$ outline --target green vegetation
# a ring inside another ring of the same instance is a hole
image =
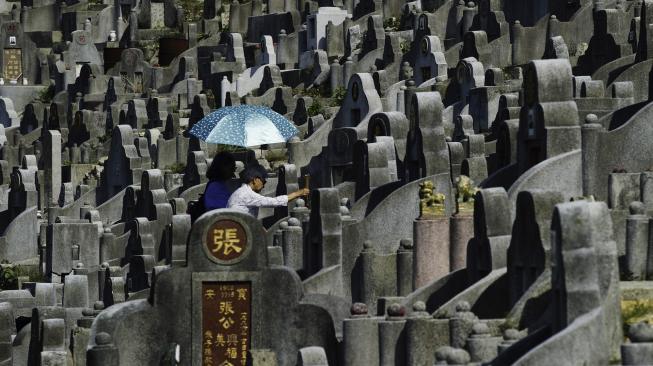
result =
[[[384,20],[384,24],[383,25],[385,30],[388,31],[399,31],[400,29],[401,23],[400,19],[399,19],[395,17],[391,17]]]
[[[50,103],[54,97],[55,90],[54,85],[50,85],[46,88],[41,89],[38,93],[38,98],[41,102],[46,103]]]
[[[324,107],[321,103],[319,98],[314,98],[312,103],[310,107],[307,110],[309,117],[312,117],[317,115],[320,114],[324,115],[325,113]]]
[[[14,290],[18,289],[18,277],[28,277],[30,282],[40,282],[44,281],[44,278],[38,269],[38,266],[23,266],[10,264],[5,260],[0,266],[0,290]]]
[[[193,0],[177,0],[177,2],[184,10],[184,21],[187,23],[195,23],[199,22],[202,18],[203,14],[203,1]]]
[[[627,333],[629,326],[643,321],[648,322],[653,322],[653,299],[644,299],[642,300],[622,300],[621,303],[622,321],[624,333]]]
[[[170,171],[174,174],[179,174],[184,173],[186,166],[184,163],[178,162],[177,163],[170,165],[166,166],[165,169]]]
[[[333,93],[331,106],[337,107],[341,106],[345,98],[347,93],[347,89],[343,87],[337,87],[334,91]]]

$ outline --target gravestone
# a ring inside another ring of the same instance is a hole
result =
[[[254,217],[234,211],[213,211],[201,217],[194,225],[188,240],[187,267],[179,267],[156,273],[149,299],[138,300],[114,305],[115,311],[121,308],[133,310],[101,313],[93,324],[92,333],[109,332],[120,351],[120,365],[134,365],[158,361],[170,348],[170,344],[178,344],[180,348],[180,363],[191,365],[219,364],[246,365],[248,352],[260,349],[273,349],[277,356],[279,366],[293,366],[297,364],[299,350],[305,347],[316,346],[324,349],[330,364],[335,362],[336,340],[330,315],[322,307],[298,302],[303,296],[302,284],[296,274],[287,267],[268,267],[263,227]],[[142,337],[149,337],[153,340],[145,350],[130,350],[128,346]],[[286,331],[289,324],[306,324],[305,329],[290,337]],[[148,315],[137,323],[129,322],[135,310]],[[91,351],[98,349],[100,345],[90,342]],[[284,283],[282,288],[273,284]]]

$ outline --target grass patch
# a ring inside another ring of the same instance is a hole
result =
[[[622,300],[621,303],[622,321],[624,334],[627,334],[629,326],[641,322],[653,323],[653,299],[647,299],[643,300]]]

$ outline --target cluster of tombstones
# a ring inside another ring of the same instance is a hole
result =
[[[173,0],[60,1],[25,0],[0,3],[0,255],[2,274],[17,273],[17,289],[0,289],[0,365],[345,365],[604,364],[653,365],[653,328],[644,322],[622,327],[622,298],[653,302],[653,234],[649,226],[653,215],[653,137],[650,74],[653,67],[653,0],[477,0],[436,0],[204,1],[200,18]],[[310,181],[311,195],[283,207],[262,210],[259,219],[229,211],[211,211],[192,223],[186,207],[205,190],[207,170],[218,147],[189,136],[188,129],[216,108],[241,104],[265,105],[292,121],[301,133],[286,144],[236,154],[239,168],[255,159],[272,172],[264,194],[288,194]],[[426,183],[445,198],[434,216],[424,215]],[[463,175],[480,187],[472,200],[464,201],[455,183]],[[23,276],[16,268],[30,269],[41,278]]]

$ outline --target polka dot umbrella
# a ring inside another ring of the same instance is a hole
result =
[[[295,126],[283,116],[264,106],[248,105],[223,107],[211,113],[193,125],[190,131],[191,134],[204,141],[212,143],[245,147],[252,147],[266,144],[283,143],[299,133]]]

